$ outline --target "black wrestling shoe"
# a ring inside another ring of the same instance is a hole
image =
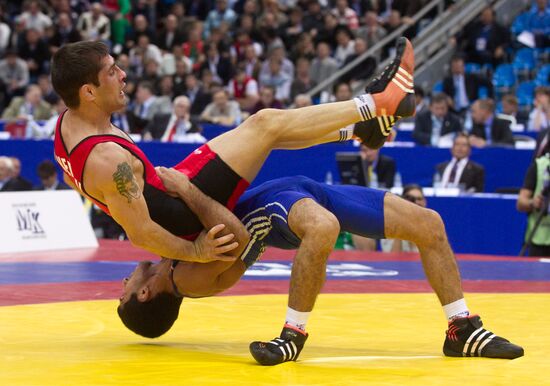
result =
[[[523,348],[512,343],[507,340],[492,333],[484,329],[480,318],[477,314],[463,318],[458,318],[449,323],[449,327],[446,333],[446,337],[443,348],[444,355],[452,357],[486,357],[491,358],[514,359],[523,356],[524,352]]]
[[[370,81],[365,88],[365,92],[371,94],[375,102],[376,108],[376,116],[394,116],[400,118],[407,117],[415,115],[415,101],[413,77],[414,73],[414,53],[412,45],[409,40],[404,37],[400,37],[397,41],[396,48],[396,56],[388,66],[377,76]],[[365,117],[368,118],[372,117],[372,115]]]
[[[361,121],[355,124],[353,133],[363,144],[372,149],[377,149],[383,146],[387,140],[397,119],[392,116],[383,116],[381,117],[377,117],[367,121]]]
[[[271,366],[290,361],[296,361],[308,337],[308,333],[303,333],[296,329],[285,325],[279,337],[267,342],[255,341],[250,344],[249,349],[255,360],[260,364],[266,366]]]

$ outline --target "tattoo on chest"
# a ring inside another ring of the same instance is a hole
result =
[[[113,174],[113,178],[116,184],[118,192],[123,196],[127,198],[129,204],[132,199],[136,199],[140,197],[140,189],[133,174],[133,172],[130,166],[127,162],[123,162],[117,166],[117,171]]]

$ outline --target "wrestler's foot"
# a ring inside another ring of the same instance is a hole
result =
[[[524,355],[524,351],[522,347],[516,345],[501,337],[495,335],[489,331],[485,330],[478,314],[463,318],[458,318],[449,323],[443,348],[443,351],[446,356],[457,357],[483,357],[509,359],[514,359]]]
[[[392,129],[398,118],[391,116],[380,116],[366,121],[361,121],[355,124],[354,127],[353,133],[363,144],[372,149],[377,149],[382,147],[392,132]]]
[[[266,366],[271,366],[290,361],[296,361],[301,351],[308,336],[308,334],[299,330],[286,325],[285,325],[281,333],[280,337],[274,339],[268,342],[255,341],[250,344],[249,349],[255,360],[260,364]]]
[[[365,92],[372,95],[376,106],[376,115],[381,116],[385,115],[390,116],[395,116],[401,118],[415,115],[415,102],[413,77],[414,73],[414,53],[412,45],[410,41],[404,37],[400,37],[397,41],[396,48],[396,56],[388,66],[366,86]]]

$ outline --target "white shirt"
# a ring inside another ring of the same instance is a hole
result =
[[[460,160],[458,160],[454,157],[444,170],[441,182],[443,187],[458,187],[459,182],[464,169],[467,164],[469,160],[468,158],[464,158]],[[450,179],[451,172],[453,168],[456,163],[458,163],[456,173],[453,181],[448,180]]]

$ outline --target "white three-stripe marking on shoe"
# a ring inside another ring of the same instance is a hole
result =
[[[399,82],[396,78],[392,78],[391,82],[392,81],[393,82],[400,88],[405,92],[408,93],[414,93],[414,90],[411,89],[406,87]]]
[[[403,76],[407,77],[410,81],[413,81],[413,76],[407,71],[404,68],[400,66],[398,68],[398,72],[400,72]]]
[[[398,79],[406,86],[410,87],[414,87],[414,84],[406,79],[401,74],[397,73],[396,72],[395,77]]]
[[[478,350],[479,354],[480,357],[483,349],[495,336],[494,334],[491,334],[480,346]]]
[[[483,340],[483,337],[489,334],[491,334],[490,332],[485,330],[481,335],[477,338],[475,344],[474,342],[470,351],[470,356],[478,356],[476,353],[478,347]]]
[[[463,355],[465,356],[467,353],[469,347],[473,339],[479,332],[485,330],[481,327],[480,327],[471,334],[467,340],[463,348]]]

